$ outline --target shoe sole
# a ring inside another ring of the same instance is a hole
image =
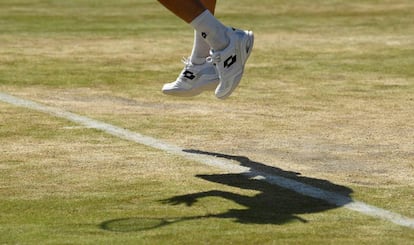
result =
[[[219,84],[219,80],[215,81],[211,81],[205,84],[194,89],[188,90],[178,90],[180,89],[174,90],[162,90],[163,93],[167,95],[182,97],[193,97],[198,95],[205,91],[214,91],[214,90],[217,86]]]
[[[215,96],[219,99],[225,99],[230,96],[235,89],[239,84],[243,75],[244,71],[245,64],[247,63],[247,59],[248,59],[250,55],[254,45],[254,34],[253,32],[249,30],[250,31],[245,31],[246,34],[248,38],[247,37],[246,43],[242,46],[248,48],[248,50],[246,50],[247,53],[242,52],[242,58],[244,61],[242,72],[238,75],[236,77],[231,89],[230,88],[229,92],[222,96]]]

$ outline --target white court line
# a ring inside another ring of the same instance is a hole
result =
[[[0,101],[10,104],[42,112],[77,123],[86,127],[103,131],[114,136],[158,149],[163,151],[181,156],[232,173],[238,173],[250,178],[254,178],[291,190],[300,194],[322,200],[339,207],[344,207],[371,216],[392,222],[396,224],[414,229],[414,219],[358,201],[353,200],[349,197],[336,193],[324,190],[292,179],[270,174],[246,167],[234,164],[229,160],[219,159],[215,157],[182,151],[184,150],[180,147],[165,143],[160,140],[150,137],[125,129],[86,117],[82,116],[53,107],[42,105],[29,100],[23,99],[0,92]]]

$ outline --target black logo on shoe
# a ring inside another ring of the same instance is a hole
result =
[[[203,32],[202,31],[201,36],[205,39],[207,37],[207,33]]]
[[[235,63],[237,59],[236,57],[238,56],[235,55],[233,55],[229,57],[224,61],[224,68],[230,68],[230,66],[231,66]]]
[[[193,72],[186,70],[187,71],[183,72],[183,76],[186,78],[191,80],[195,78],[195,76]]]

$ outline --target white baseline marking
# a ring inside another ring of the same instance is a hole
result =
[[[234,164],[228,161],[211,156],[202,155],[183,151],[180,147],[168,144],[154,138],[150,137],[125,129],[86,117],[82,116],[53,107],[42,105],[29,100],[23,99],[0,92],[0,101],[10,104],[42,112],[77,123],[86,127],[103,131],[114,136],[158,149],[163,151],[181,156],[232,173],[239,173],[249,178],[257,179],[291,190],[300,194],[322,200],[339,207],[344,207],[371,216],[392,222],[396,224],[414,229],[414,219],[403,216],[399,214],[364,203],[359,201],[353,200],[349,197],[336,193],[324,190],[304,183],[280,176],[270,174],[246,167]]]

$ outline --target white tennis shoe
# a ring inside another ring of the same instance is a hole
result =
[[[217,73],[212,63],[206,62],[200,65],[194,64],[193,65],[189,59],[183,59],[183,63],[186,64],[184,68],[176,80],[176,81],[169,83],[163,85],[162,91],[164,94],[178,96],[188,97],[195,96],[207,90],[214,90],[217,86],[219,82],[219,78]]]
[[[220,81],[215,91],[216,98],[225,99],[231,94],[238,85],[243,75],[245,64],[251,53],[254,42],[254,36],[252,31],[245,31],[232,28],[228,28],[226,33],[230,40],[228,46],[224,50],[218,51],[211,50],[211,56],[208,61],[211,62],[215,65]]]

